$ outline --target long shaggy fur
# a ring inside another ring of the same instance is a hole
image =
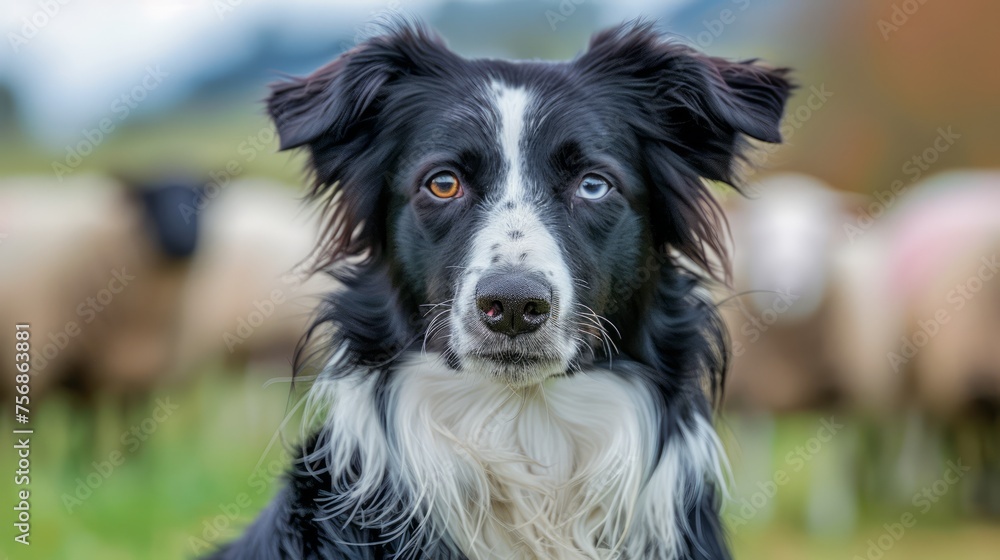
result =
[[[302,354],[323,364],[309,395],[309,426],[314,427],[278,496],[239,540],[219,550],[215,558],[475,558],[603,558],[716,560],[729,558],[719,512],[726,465],[711,423],[711,400],[722,398],[727,340],[704,284],[726,277],[722,218],[705,180],[736,184],[751,141],[778,142],[778,124],[791,87],[785,70],[709,57],[659,36],[648,23],[630,24],[596,35],[586,52],[567,64],[461,59],[421,25],[403,23],[361,44],[310,76],[275,84],[268,104],[283,147],[308,149],[314,178],[313,197],[326,205],[329,225],[317,249],[320,263],[343,284],[323,305]],[[472,299],[488,274],[529,274],[552,289],[552,314],[537,332],[509,338],[486,329]],[[443,169],[462,180],[464,195],[446,202],[429,195],[426,180]],[[580,178],[597,176],[611,186],[599,201],[580,197]]]

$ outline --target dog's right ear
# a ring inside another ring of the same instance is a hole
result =
[[[314,199],[332,193],[337,201],[327,198],[328,220],[323,238],[320,242],[317,267],[344,257],[379,249],[384,242],[384,184],[393,163],[390,159],[398,136],[381,117],[391,86],[403,77],[439,73],[442,66],[456,57],[437,36],[421,25],[402,22],[386,28],[385,33],[370,38],[307,77],[291,79],[272,84],[267,109],[276,126],[282,150],[301,147],[308,148],[314,180],[311,194]]]
[[[392,76],[392,68],[379,63],[367,73],[359,71],[357,58],[364,50],[364,46],[358,46],[341,55],[335,60],[306,77],[273,83],[267,103],[268,111],[276,127],[280,141],[280,149],[285,150],[302,146],[314,141],[324,134],[342,137],[347,133],[348,125],[367,109],[372,101],[372,95]]]
[[[385,33],[366,40],[308,76],[274,83],[267,104],[268,111],[276,126],[280,139],[280,148],[284,150],[309,144],[324,138],[332,142],[345,141],[354,129],[376,109],[385,85],[403,74],[416,73],[425,61],[434,59],[429,54],[448,52],[441,39],[420,24],[402,24],[386,27]]]

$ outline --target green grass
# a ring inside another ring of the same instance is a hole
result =
[[[263,379],[205,374],[194,388],[163,395],[178,409],[159,423],[149,420],[145,426],[155,426],[145,441],[121,443],[121,437],[133,424],[142,427],[142,420],[150,418],[157,405],[155,399],[137,406],[127,422],[107,412],[112,403],[101,403],[103,413],[83,418],[62,400],[49,401],[35,411],[31,481],[32,530],[30,552],[9,548],[10,538],[5,538],[2,550],[15,554],[13,558],[81,558],[128,559],[193,557],[192,537],[203,537],[203,523],[227,512],[235,519],[218,524],[232,526],[216,538],[219,543],[230,538],[266,504],[274,488],[268,468],[277,473],[288,464],[280,439],[264,454],[286,411],[287,384],[262,388]],[[99,482],[88,497],[85,490],[77,494],[80,479],[89,477]],[[81,450],[96,424],[95,449],[83,458]],[[105,479],[97,471],[106,471],[117,450],[124,457]],[[4,473],[13,471],[12,458],[5,452],[1,462]],[[82,496],[80,503],[65,504],[66,496]],[[6,434],[13,427],[4,417],[3,429]],[[254,474],[259,462],[264,471]]]
[[[32,446],[32,545],[27,549],[11,544],[13,533],[8,521],[12,497],[10,477],[4,474],[4,538],[0,558],[77,559],[169,559],[194,557],[193,538],[217,543],[234,537],[268,501],[275,489],[268,467],[277,472],[287,464],[280,440],[265,454],[288,408],[288,387],[282,383],[263,387],[265,377],[204,372],[189,386],[166,392],[134,407],[128,420],[123,420],[111,402],[100,402],[97,415],[77,411],[62,398],[51,398],[34,412]],[[774,495],[767,514],[762,513],[732,536],[737,558],[752,560],[852,559],[857,555],[864,557],[868,539],[878,539],[883,523],[897,519],[906,508],[884,508],[863,514],[852,530],[841,532],[809,528],[810,481],[842,460],[843,447],[831,443]],[[996,525],[961,521],[944,505],[940,511],[924,517],[882,557],[886,560],[993,559],[1000,548],[1000,531]],[[814,434],[820,417],[803,414],[778,422],[772,456],[764,471],[785,467],[784,455]],[[119,440],[127,428],[152,416],[158,398],[167,398],[178,407],[133,452]],[[92,461],[106,461],[117,449],[125,459],[70,513],[64,503],[64,495],[73,495],[80,480],[95,472]],[[750,441],[733,450],[738,479],[747,478],[739,471],[747,465]],[[0,464],[3,473],[13,473],[14,459],[5,443]],[[753,492],[753,475],[734,490],[736,499]],[[211,522],[229,526],[217,536],[204,528]],[[5,413],[0,427],[7,435],[14,426]],[[299,422],[293,419],[284,433],[293,438]],[[259,463],[263,470],[253,477]],[[267,375],[282,376],[281,370]],[[730,426],[740,420],[729,418]]]
[[[277,154],[278,143],[272,124],[264,115],[262,105],[251,101],[229,103],[225,106],[207,105],[187,108],[153,120],[133,118],[124,121],[96,144],[93,150],[69,170],[68,177],[92,173],[109,173],[143,177],[151,173],[172,173],[185,172],[209,177],[210,173],[223,173],[232,162],[239,166],[238,176],[253,176],[279,180],[295,185],[302,184],[305,156],[301,154]],[[63,145],[43,146],[19,131],[0,128],[0,176],[39,175],[57,179],[52,163],[66,164],[67,150],[85,139],[82,132]]]

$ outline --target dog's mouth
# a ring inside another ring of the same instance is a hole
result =
[[[466,355],[461,361],[463,369],[483,374],[513,387],[522,387],[538,383],[553,375],[563,373],[565,369],[562,359],[558,356],[542,353],[529,353],[513,351],[478,351]]]
[[[529,354],[505,351],[499,352],[479,352],[474,354],[477,358],[503,366],[518,366],[523,367],[534,366],[547,362],[558,361],[557,357],[540,354]]]

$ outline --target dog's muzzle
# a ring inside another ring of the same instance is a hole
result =
[[[492,331],[514,337],[537,330],[549,319],[552,302],[552,286],[539,276],[525,273],[497,273],[481,278],[476,287],[476,302],[479,312],[479,320]]]

